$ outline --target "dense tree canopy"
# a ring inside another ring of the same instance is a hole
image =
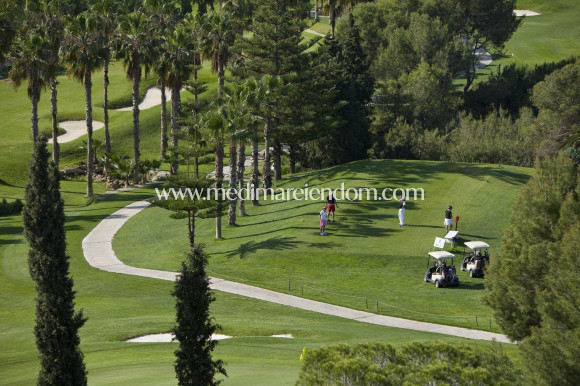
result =
[[[521,342],[526,365],[531,373],[547,384],[572,385],[580,376],[580,366],[577,360],[580,353],[580,285],[577,279],[578,268],[580,264],[578,249],[579,245],[580,202],[578,195],[578,169],[569,158],[561,156],[553,160],[539,162],[536,176],[527,184],[514,204],[510,226],[503,240],[501,253],[492,263],[486,278],[486,301],[492,308],[495,317],[507,337]]]
[[[464,345],[452,345],[440,342],[426,343],[412,343],[397,350],[390,345],[378,342],[361,344],[352,347],[341,345],[322,347],[306,352],[297,385],[343,384],[350,385],[392,385],[411,384],[415,385],[450,384],[513,385],[517,380],[517,375],[514,371],[512,363],[502,351],[495,346],[487,350],[479,349]]]

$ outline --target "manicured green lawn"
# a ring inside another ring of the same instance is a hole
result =
[[[82,257],[81,242],[90,229],[105,216],[133,201],[152,196],[152,191],[136,191],[112,196],[106,201],[85,206],[82,191],[84,186],[82,182],[63,183],[63,193],[66,203],[68,251],[71,257],[71,271],[77,292],[77,307],[82,308],[89,320],[81,330],[82,347],[89,372],[89,382],[96,385],[127,384],[167,385],[175,383],[173,367],[175,344],[123,343],[123,339],[148,333],[167,332],[173,327],[174,313],[170,282],[109,273],[90,268]],[[376,340],[386,341],[397,345],[417,340],[466,341],[437,335],[368,325],[227,294],[217,293],[217,299],[212,308],[212,314],[223,327],[223,333],[240,337],[221,342],[215,354],[228,362],[228,385],[291,384],[296,381],[300,363],[298,358],[303,347],[309,349],[320,345],[340,342],[353,343]],[[22,236],[20,216],[0,217],[0,346],[0,378],[3,384],[34,385],[38,369],[33,335],[34,315],[34,288],[28,274],[26,259],[27,247]],[[270,338],[265,336],[282,333],[294,335],[295,339]],[[510,354],[515,352],[515,346],[505,345]]]
[[[549,1],[527,0],[518,0],[517,9],[536,11],[542,15],[526,17],[518,29],[507,43],[501,52],[491,51],[494,59],[491,65],[477,71],[476,82],[486,81],[491,73],[496,73],[499,68],[512,64],[533,66],[551,62],[557,62],[570,57],[580,55],[580,11],[580,0],[561,0]],[[466,83],[458,80],[457,85]]]
[[[340,201],[335,222],[327,226],[328,237],[320,237],[318,227],[318,214],[323,204],[319,201],[269,201],[260,206],[247,208],[248,217],[238,218],[238,226],[233,228],[224,227],[223,240],[215,241],[214,219],[197,220],[196,242],[204,242],[211,257],[208,270],[211,275],[306,297],[359,309],[376,311],[376,300],[381,313],[419,320],[476,328],[474,315],[478,315],[479,328],[489,329],[490,310],[480,302],[485,282],[481,279],[470,279],[464,271],[459,273],[461,286],[457,289],[438,289],[422,280],[435,236],[444,236],[443,214],[448,205],[453,205],[453,213],[460,216],[459,228],[461,241],[482,240],[491,244],[493,253],[498,251],[504,227],[508,226],[512,200],[531,173],[530,169],[492,165],[475,165],[455,163],[384,160],[380,161],[361,161],[324,170],[287,177],[274,187],[322,187],[337,188],[343,183],[348,187],[399,187],[424,188],[425,201],[408,201],[405,228],[398,227],[397,202],[377,201]],[[115,237],[114,247],[120,259],[130,265],[175,271],[187,247],[186,222],[169,218],[170,213],[158,208],[150,208],[132,218]],[[456,248],[455,253],[461,256],[462,248]],[[498,331],[494,323],[491,330]]]

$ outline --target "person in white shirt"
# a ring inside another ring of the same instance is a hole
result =
[[[320,213],[320,235],[325,236],[327,235],[325,231],[325,227],[327,223],[328,217],[327,208],[325,205]]]
[[[404,199],[400,201],[400,206],[398,214],[400,226],[404,226],[405,224],[405,209],[406,203]]]

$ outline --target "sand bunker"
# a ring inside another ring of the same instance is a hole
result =
[[[161,87],[155,86],[148,89],[143,99],[139,105],[139,109],[142,110],[148,109],[161,104]],[[124,108],[116,109],[113,111],[132,111],[134,106],[130,106]],[[169,101],[171,100],[171,89],[166,88],[166,100]]]
[[[492,60],[492,58],[491,54],[483,49],[478,49],[475,54],[477,55],[479,62],[475,67],[476,70],[483,68],[491,64]]]
[[[513,13],[516,14],[514,15],[519,17],[526,16],[538,16],[541,14],[536,12],[528,10],[514,10]]]
[[[58,136],[58,142],[63,143],[70,142],[86,134],[87,130],[86,122],[84,119],[79,121],[67,121],[59,122],[58,126],[66,130],[66,133]],[[104,123],[99,121],[93,121],[93,131],[99,130],[104,127]],[[50,144],[54,143],[52,138],[48,140],[49,145]]]
[[[156,334],[146,335],[126,340],[126,342],[149,343],[169,343],[175,341],[173,333],[163,333],[161,334]],[[221,340],[225,339],[234,338],[235,337],[231,336],[220,334],[212,334],[212,340]],[[279,334],[275,335],[271,335],[270,337],[277,338],[287,338],[291,339],[294,337],[290,334]]]
[[[164,333],[160,334],[156,334],[146,335],[126,340],[126,342],[151,343],[168,343],[174,341],[174,334],[170,333]],[[219,334],[212,334],[212,340],[221,340],[225,339],[232,338],[232,336],[230,336]]]

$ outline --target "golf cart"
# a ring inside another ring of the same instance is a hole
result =
[[[433,251],[428,253],[428,258],[427,271],[424,277],[424,281],[434,283],[437,288],[449,286],[458,286],[459,282],[455,267],[453,263],[454,255],[446,251]],[[451,258],[451,265],[448,267],[446,260]],[[433,266],[431,266],[431,258],[433,258]]]
[[[464,259],[461,265],[461,270],[464,271],[469,272],[470,277],[484,277],[484,270],[487,264],[489,264],[489,254],[488,250],[489,246],[487,243],[480,241],[469,241],[464,244]]]

